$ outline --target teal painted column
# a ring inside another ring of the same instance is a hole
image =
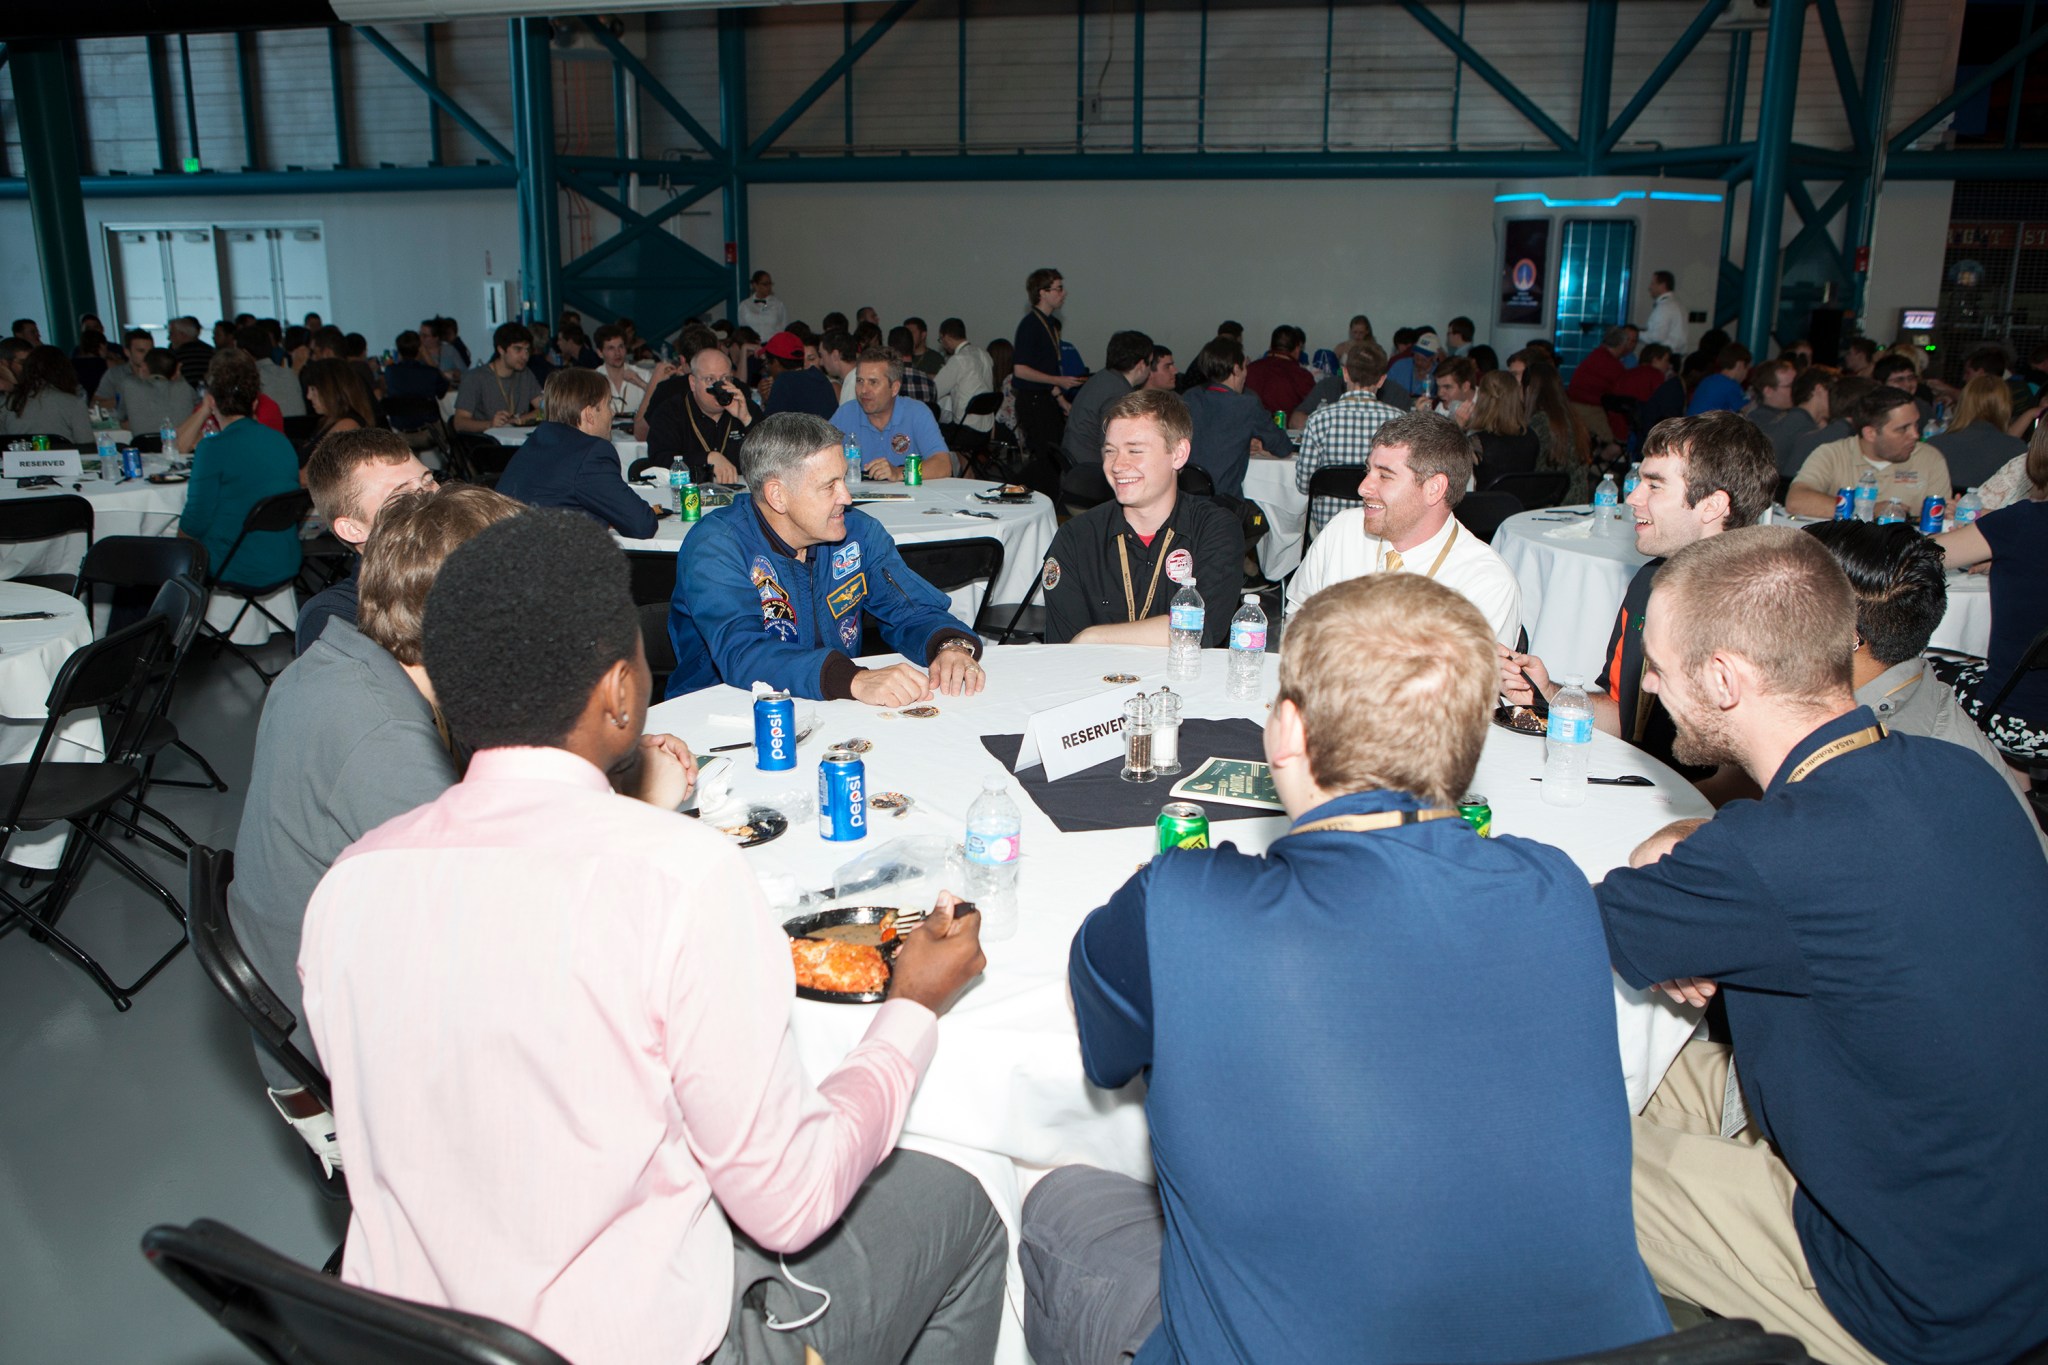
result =
[[[1758,358],[1766,357],[1777,319],[1781,270],[1783,223],[1806,6],[1806,0],[1780,0],[1771,7],[1757,130],[1755,161],[1747,228],[1740,321],[1742,343]]]
[[[23,167],[47,311],[42,330],[45,341],[68,350],[77,343],[76,326],[80,314],[99,312],[81,192],[81,174],[75,140],[74,105],[69,72],[61,44],[52,40],[9,43],[9,57],[21,134]]]
[[[548,20],[515,18],[508,21],[513,52],[516,160],[518,169],[522,256],[521,290],[524,316],[553,324],[558,315],[561,292],[561,257],[550,34]]]
[[[727,268],[728,286],[725,316],[736,321],[739,303],[750,295],[751,266],[747,168],[747,120],[745,11],[720,9],[718,19],[720,139],[723,145],[726,176],[723,195],[725,240],[734,245],[735,253]]]

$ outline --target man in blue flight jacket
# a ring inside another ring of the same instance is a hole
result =
[[[851,507],[841,435],[831,424],[809,414],[785,412],[756,421],[741,451],[742,470],[751,492],[704,517],[682,542],[668,628],[678,662],[667,683],[669,697],[721,682],[747,689],[756,680],[813,700],[855,699],[876,706],[900,706],[928,700],[936,692],[968,696],[982,689],[981,640],[949,614],[949,599],[905,566],[889,534],[873,518]],[[872,669],[856,665],[864,610],[879,622],[885,641],[910,662]]]
[[[1628,1105],[1616,1041],[1612,980],[1592,890],[1562,851],[1518,837],[1480,838],[1457,813],[1486,739],[1497,683],[1491,627],[1467,598],[1418,574],[1383,574],[1337,583],[1312,598],[1289,624],[1264,748],[1292,828],[1261,857],[1226,847],[1159,854],[1085,921],[1072,946],[1069,975],[1085,1069],[1094,1084],[1116,1088],[1143,1073],[1157,1187],[1082,1166],[1051,1171],[1026,1199],[1020,1236],[1027,1342],[1038,1365],[1225,1361],[1470,1362],[1572,1357],[1667,1334],[1671,1326],[1636,1246],[1631,1216]]]
[[[1734,1103],[1729,1045],[1689,1042],[1634,1124],[1635,1220],[1641,1250],[1664,1294],[1801,1337],[1816,1357],[1843,1365],[2004,1365],[2048,1338],[2048,1063],[2035,1004],[2048,968],[2048,859],[2001,778],[1973,751],[1942,740],[1889,732],[1852,694],[1857,604],[1847,576],[1815,538],[1784,527],[1749,527],[1700,541],[1672,557],[1657,576],[1644,619],[1645,681],[1675,722],[1680,762],[1739,764],[1763,791],[1760,799],[1728,802],[1710,822],[1680,822],[1646,841],[1597,891],[1615,971],[1639,990],[1653,983],[1694,1005],[1724,995],[1741,1106]]]

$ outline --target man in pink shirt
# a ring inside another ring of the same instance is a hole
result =
[[[978,1185],[956,1167],[894,1148],[913,1092],[936,1047],[936,1015],[982,967],[977,917],[942,904],[901,946],[890,991],[859,1046],[814,1088],[802,1074],[788,1027],[794,978],[786,939],[732,842],[669,809],[616,794],[642,763],[675,764],[674,799],[684,796],[682,766],[668,752],[639,745],[651,683],[620,551],[594,521],[544,509],[498,524],[450,555],[427,601],[422,659],[450,730],[476,753],[462,782],[428,805],[378,827],[340,856],[312,898],[299,962],[308,1024],[334,1084],[337,1130],[355,1200],[342,1273],[351,1284],[505,1320],[580,1363],[801,1361],[807,1345],[835,1364],[990,1360],[996,1340],[1006,1259],[1004,1230]]]

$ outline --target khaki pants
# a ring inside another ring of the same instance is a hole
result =
[[[1638,1245],[1660,1291],[1727,1317],[1755,1319],[1768,1330],[1796,1335],[1817,1358],[1838,1365],[1881,1365],[1837,1321],[1819,1297],[1794,1226],[1791,1203],[1798,1184],[1782,1160],[1748,1128],[1732,1140],[1718,1136],[1730,1053],[1725,1044],[1689,1042],[1633,1125],[1633,1194]]]

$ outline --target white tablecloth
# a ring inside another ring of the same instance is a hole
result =
[[[1151,1179],[1141,1083],[1109,1094],[1085,1081],[1065,982],[1068,947],[1079,923],[1154,851],[1151,828],[1063,834],[1012,781],[1023,822],[1019,928],[1014,937],[987,945],[988,970],[942,1020],[940,1048],[907,1117],[906,1144],[945,1156],[977,1174],[1012,1227],[1023,1191],[1037,1170],[1076,1161]],[[821,724],[791,772],[759,772],[746,751],[733,755],[732,784],[739,796],[766,801],[783,792],[815,792],[817,761],[830,742],[861,736],[874,742],[865,759],[870,790],[901,790],[916,803],[907,817],[880,822],[861,844],[827,844],[807,812],[781,838],[746,853],[758,872],[784,874],[800,889],[829,885],[836,867],[899,834],[961,838],[966,812],[985,779],[1005,771],[981,746],[980,735],[1020,732],[1032,712],[1104,690],[1103,674],[1129,670],[1153,687],[1165,681],[1163,650],[1071,645],[1005,647],[990,652],[986,692],[970,700],[939,698],[940,716],[925,721],[899,717],[852,702],[813,703]],[[1580,810],[1547,808],[1540,799],[1541,739],[1492,730],[1473,786],[1491,801],[1495,833],[1538,837],[1562,847],[1591,879],[1624,862],[1635,843],[1672,819],[1711,813],[1694,788],[1634,748],[1596,732],[1591,771],[1605,776],[1639,772],[1658,782],[1655,790],[1594,787]],[[1631,1106],[1639,1109],[1696,1025],[1696,1015],[1626,988],[1615,979],[1619,1050]],[[752,736],[750,703],[739,689],[718,686],[664,703],[650,713],[649,730],[677,733],[698,750]],[[808,1074],[822,1077],[855,1045],[870,1021],[871,1008],[796,1003],[794,1032]],[[1199,680],[1182,686],[1188,717],[1264,716],[1266,703],[1231,702],[1224,693],[1225,653],[1207,651]],[[1218,823],[1211,835],[1259,851],[1288,827],[1284,816]],[[1277,662],[1267,663],[1265,694],[1277,686]],[[891,903],[870,892],[859,903]],[[1474,1006],[1515,1009],[1511,1001]],[[1154,786],[1162,804],[1169,783]]]
[[[1244,484],[1244,497],[1258,504],[1266,514],[1269,530],[1258,549],[1260,567],[1266,577],[1276,581],[1300,565],[1310,500],[1295,488],[1295,459],[1252,457],[1248,463]]]
[[[630,466],[633,461],[645,457],[647,453],[647,443],[631,439],[630,432],[616,432],[612,440],[619,453],[622,476],[630,476]],[[522,445],[530,437],[532,427],[495,427],[488,430],[485,434],[502,444],[511,447]]]
[[[95,638],[83,603],[64,594],[21,583],[0,582],[0,615],[29,611],[49,611],[57,614],[50,620],[0,621],[0,763],[27,762],[47,718],[47,698],[57,674],[70,655]],[[93,762],[104,757],[101,727],[95,714],[81,711],[63,727],[45,758],[53,762]],[[58,865],[69,830],[60,825],[32,834],[18,834],[8,841],[5,861],[24,867],[47,869]]]
[[[1518,514],[1503,522],[1491,544],[1517,576],[1522,592],[1522,619],[1529,633],[1531,651],[1543,659],[1553,678],[1576,674],[1589,684],[1600,674],[1614,621],[1630,580],[1648,558],[1635,551],[1633,534],[1600,538],[1581,530],[1591,518],[1567,516],[1568,509],[1544,509]],[[1981,656],[1989,643],[1990,615],[1988,586],[1982,575],[1950,574],[1948,610],[1931,643]]]
[[[964,479],[940,479],[913,488],[898,484],[864,484],[853,489],[857,498],[864,490],[909,495],[907,499],[863,503],[859,508],[881,523],[898,545],[987,537],[998,539],[1004,547],[1004,564],[992,598],[998,604],[1021,604],[1037,577],[1058,525],[1052,503],[1035,493],[1028,504],[986,504],[971,496],[994,486]],[[672,517],[663,519],[655,537],[643,540],[621,539],[626,549],[675,552],[690,527]],[[976,582],[951,594],[956,616],[971,623],[988,588]],[[659,482],[634,484],[636,491],[653,506],[668,506],[670,492],[664,475]],[[992,518],[967,513],[992,513]]]
[[[77,483],[65,483],[53,488],[21,489],[14,480],[0,480],[0,500],[31,499],[73,494],[84,495],[93,505],[95,537],[110,535],[164,536],[175,532],[184,505],[185,485],[154,485],[145,479],[123,482],[87,478]],[[0,545],[0,578],[76,572],[87,548],[82,534],[42,541]]]

